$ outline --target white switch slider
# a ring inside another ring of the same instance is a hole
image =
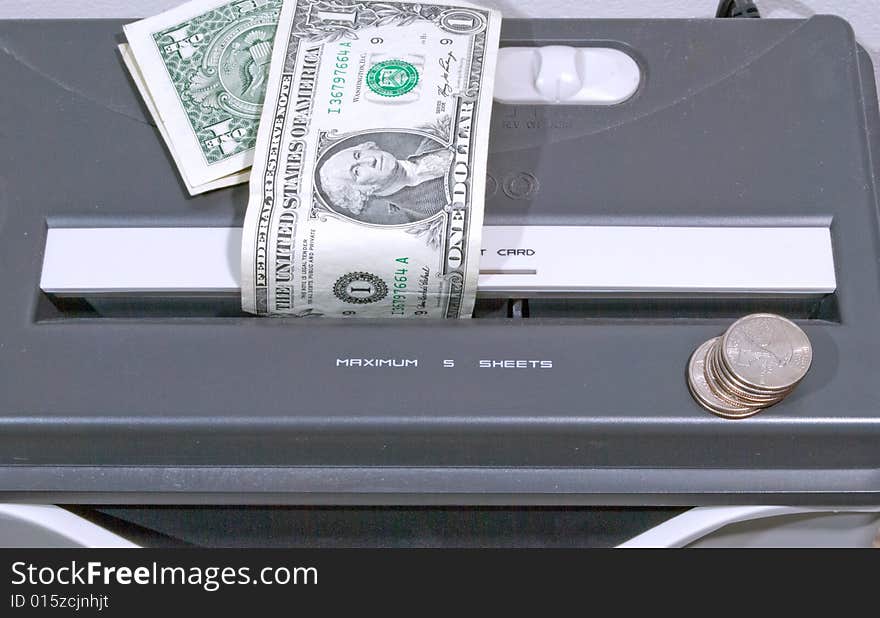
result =
[[[611,48],[558,46],[554,45],[541,47],[507,47],[499,49],[494,95],[497,101],[510,104],[613,105],[626,101],[636,93],[641,81],[641,72],[639,66],[631,56],[620,50]]]

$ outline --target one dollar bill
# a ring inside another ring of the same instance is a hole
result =
[[[377,2],[348,0],[292,0],[285,3],[280,15],[250,181],[250,195],[242,243],[242,300],[244,310],[261,315],[464,318],[472,314],[478,273],[492,93],[501,17],[496,11],[458,3]]]
[[[194,0],[159,15],[126,25],[124,31],[129,45],[120,47],[123,59],[177,166],[189,193],[194,195],[218,188],[247,182],[266,88],[275,31],[284,0]]]

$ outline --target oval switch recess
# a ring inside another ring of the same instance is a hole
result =
[[[496,74],[494,98],[499,102],[511,104],[612,105],[621,103],[633,96],[638,89],[641,79],[641,71],[634,59],[625,52],[613,48],[554,46],[539,47],[506,47],[499,50]]]

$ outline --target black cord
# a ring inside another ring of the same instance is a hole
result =
[[[721,0],[716,13],[716,18],[760,18],[761,16],[756,4],[750,0]]]

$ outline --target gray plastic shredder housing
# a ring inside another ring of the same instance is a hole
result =
[[[685,388],[684,367],[691,350],[731,323],[719,306],[692,317],[653,311],[650,303],[632,298],[629,316],[534,311],[526,318],[489,317],[458,323],[344,322],[143,315],[116,318],[78,313],[55,303],[38,289],[43,249],[48,226],[240,226],[247,201],[243,186],[190,199],[116,52],[122,21],[0,21],[0,310],[0,497],[5,500],[73,502],[539,503],[694,504],[725,503],[865,503],[880,497],[880,397],[878,391],[880,285],[876,181],[878,109],[872,66],[845,21],[821,16],[808,20],[506,20],[503,45],[610,45],[629,50],[645,72],[639,92],[621,106],[601,107],[495,106],[490,147],[487,224],[832,225],[839,291],[801,322],[815,346],[815,364],[806,382],[786,402],[744,423],[717,419],[697,407]],[[395,370],[337,366],[343,358],[418,359],[418,366]],[[479,368],[479,360],[551,360],[553,369]],[[522,177],[534,185],[529,196],[511,189]]]

